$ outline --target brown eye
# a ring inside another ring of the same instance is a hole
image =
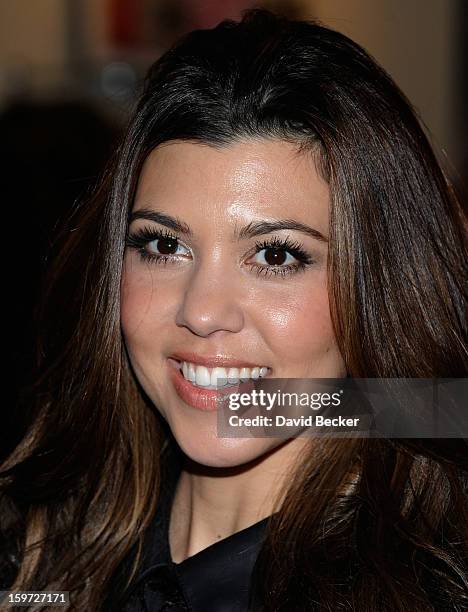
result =
[[[177,251],[179,245],[177,239],[172,238],[168,237],[169,238],[161,238],[150,243],[149,242],[149,246],[155,244],[157,251],[161,254],[175,254]]]
[[[190,254],[185,246],[179,244],[177,237],[167,236],[161,236],[159,237],[147,242],[143,248],[150,254],[156,256],[181,256],[185,257]]]
[[[294,264],[298,260],[285,249],[283,248],[270,247],[266,247],[256,253],[255,259],[255,263],[266,266],[280,266]]]
[[[287,257],[286,252],[282,249],[271,248],[267,248],[265,251],[264,258],[266,262],[270,265],[281,265],[285,263]]]
[[[177,237],[159,229],[148,227],[142,227],[135,232],[129,234],[126,239],[126,246],[134,249],[139,253],[141,260],[159,263],[165,263],[175,261],[181,258],[186,259],[190,258],[191,254],[189,249],[184,245],[180,243]]]

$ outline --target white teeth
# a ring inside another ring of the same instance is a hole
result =
[[[181,370],[185,379],[193,383],[194,385],[209,389],[216,389],[223,385],[230,384],[232,385],[252,379],[257,379],[266,376],[268,372],[268,368],[264,366],[263,367],[257,366],[253,368],[244,367],[240,368],[232,367],[228,368],[220,367],[209,368],[183,361],[181,364]]]
[[[228,382],[232,384],[239,382],[239,369],[237,368],[229,368],[228,373]]]
[[[250,369],[244,367],[240,369],[240,372],[239,376],[241,381],[247,381],[250,377]]]
[[[195,370],[196,374],[196,385],[206,387],[211,384],[211,378],[210,373],[205,366],[197,365]]]
[[[216,387],[218,384],[218,379],[223,379],[227,379],[227,373],[225,368],[221,367],[214,367],[211,373],[211,386]],[[224,385],[226,384],[225,380],[224,381],[220,381],[219,385],[225,386]]]
[[[196,381],[196,371],[194,366],[192,365],[194,364],[189,363],[188,366],[188,380],[191,382],[195,383]]]

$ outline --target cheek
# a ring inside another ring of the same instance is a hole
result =
[[[147,312],[151,301],[147,291],[146,284],[138,273],[132,269],[131,262],[126,262],[124,265],[121,284],[121,313],[120,313],[122,329],[127,342],[137,335],[142,323],[145,319],[144,313]]]
[[[170,308],[170,301],[166,290],[162,291],[159,287],[155,277],[150,270],[134,262],[130,255],[125,261],[122,275],[121,290],[121,321],[122,331],[128,348],[131,353],[136,353],[136,351],[151,348],[154,352],[155,344],[161,338],[161,330],[164,329]]]
[[[308,282],[295,284],[264,309],[263,327],[272,353],[277,357],[281,371],[286,376],[320,376],[327,372],[331,377],[341,375],[342,360],[336,343],[329,310],[329,304],[325,272],[319,272]]]
[[[120,315],[122,332],[129,357],[138,381],[161,413],[165,416],[163,393],[165,378],[161,377],[161,371],[164,366],[163,349],[167,344],[170,337],[175,299],[165,284],[163,289],[159,287],[156,274],[146,266],[134,261],[132,257],[128,256],[123,269],[121,285],[121,310]]]

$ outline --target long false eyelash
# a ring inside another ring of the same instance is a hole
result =
[[[134,232],[126,235],[126,246],[138,249],[142,248],[149,242],[160,239],[167,239],[178,240],[177,236],[166,229],[162,229],[144,226]]]
[[[287,251],[302,263],[307,264],[313,263],[313,260],[305,251],[301,243],[292,241],[289,237],[284,239],[277,237],[266,239],[260,242],[256,242],[257,253],[262,250],[268,248]]]
[[[297,261],[287,266],[263,266],[259,264],[249,264],[255,270],[258,276],[262,275],[266,276],[271,275],[279,275],[284,277],[288,274],[304,271],[308,265],[315,262],[305,251],[301,243],[292,241],[289,237],[283,239],[278,237],[272,237],[264,240],[260,242],[256,242],[256,253],[268,248],[286,251],[295,257]]]
[[[253,269],[255,269],[258,276],[278,275],[285,276],[288,274],[303,270],[315,261],[305,252],[301,243],[292,241],[289,237],[285,238],[274,237],[266,239],[255,244],[256,249],[255,254],[264,249],[270,248],[287,251],[296,258],[297,262],[286,266],[265,266],[258,264],[248,264]],[[173,255],[153,254],[147,251],[144,247],[150,242],[161,239],[169,239],[177,241],[178,237],[166,229],[162,229],[144,226],[131,234],[127,234],[126,241],[126,246],[136,249],[142,259],[148,261],[156,263],[165,264],[173,258]]]
[[[166,229],[162,229],[144,226],[131,234],[127,234],[126,239],[126,247],[133,248],[138,252],[141,259],[151,263],[164,264],[173,259],[176,255],[166,254],[155,254],[151,253],[145,248],[148,243],[156,240],[165,239],[169,239],[177,241],[178,237]]]

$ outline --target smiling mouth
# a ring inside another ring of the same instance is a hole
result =
[[[224,387],[235,386],[240,383],[263,378],[269,375],[272,370],[266,366],[242,367],[210,367],[169,357],[169,361],[172,366],[180,371],[184,379],[189,382],[195,387],[207,390],[216,390]]]

